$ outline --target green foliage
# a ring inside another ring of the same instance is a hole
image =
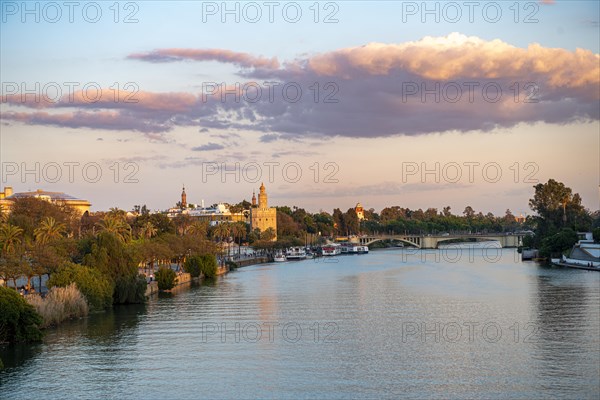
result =
[[[531,235],[526,235],[528,236],[524,236],[522,240],[523,246],[523,247],[527,248],[531,248],[534,247],[534,237]]]
[[[226,261],[226,265],[230,271],[237,269],[239,266],[236,262],[230,261]]]
[[[41,340],[42,334],[40,327],[42,323],[42,318],[26,300],[13,289],[0,286],[0,343],[32,342]]]
[[[207,254],[200,256],[200,269],[203,276],[209,278],[213,278],[216,276],[218,267],[216,257],[212,254]]]
[[[188,257],[184,265],[184,270],[185,272],[190,274],[192,278],[196,278],[200,276],[201,270],[201,266],[202,260],[201,256],[195,255],[197,256],[194,256]]]
[[[600,228],[596,228],[592,231],[593,235],[593,238],[596,243],[599,243],[600,241]]]
[[[48,293],[46,297],[42,299],[38,294],[26,296],[27,302],[33,306],[43,319],[42,327],[46,327],[59,324],[61,322],[68,319],[84,317],[88,314],[88,305],[85,298],[78,289],[75,283],[65,287],[53,287]]]
[[[172,289],[175,285],[176,274],[171,268],[165,267],[160,267],[158,271],[157,271],[155,275],[159,290],[163,291]]]
[[[24,230],[24,236],[28,238],[34,238],[34,231],[42,225],[42,221],[48,218],[53,218],[59,224],[63,224],[66,229],[66,233],[73,233],[73,228],[79,218],[79,213],[72,207],[65,205],[60,205],[37,198],[33,197],[15,199],[11,207],[11,212],[9,218],[9,222],[20,227]]]
[[[571,229],[567,228],[551,236],[544,238],[541,242],[540,251],[540,255],[544,257],[550,257],[554,255],[560,255],[564,251],[570,249],[578,240],[578,236],[576,232]]]
[[[106,232],[102,232],[97,237],[92,240],[90,253],[86,254],[83,259],[83,263],[88,266],[93,267],[99,270],[105,275],[114,281],[123,276],[132,276],[137,274],[137,263],[136,254],[133,247],[127,245],[117,237],[114,233]]]
[[[535,217],[536,229],[536,245],[539,245],[541,251],[541,243],[544,239],[558,233],[561,228],[570,228],[574,230],[588,231],[592,222],[592,218],[582,205],[582,200],[579,194],[573,194],[571,188],[567,187],[561,182],[550,179],[547,183],[534,186],[535,192],[533,198],[529,200],[530,208],[539,215]]]
[[[130,276],[123,276],[116,279],[113,297],[114,304],[140,304],[145,302],[145,295],[147,284],[145,277],[142,275],[134,275]]]
[[[47,283],[48,288],[57,287],[66,287],[73,283],[75,283],[88,302],[89,307],[96,310],[111,306],[113,299],[113,282],[96,269],[71,263],[66,263],[58,269],[56,273],[52,274]]]

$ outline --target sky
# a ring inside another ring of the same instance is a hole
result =
[[[502,216],[507,208],[515,214],[531,214],[527,200],[533,196],[533,186],[552,178],[563,182],[581,195],[586,208],[599,210],[600,154],[600,7],[597,1],[545,1],[451,2],[380,2],[376,1],[270,2],[139,1],[135,2],[1,2],[0,41],[0,139],[1,187],[12,186],[16,192],[40,189],[63,192],[91,201],[93,211],[117,207],[128,210],[139,203],[160,211],[175,205],[185,184],[188,202],[209,204],[248,200],[264,181],[271,205],[299,206],[313,212],[352,208],[358,202],[377,211],[395,205],[412,209],[449,206],[458,215],[468,206]]]

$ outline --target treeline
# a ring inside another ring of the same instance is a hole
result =
[[[397,206],[385,207],[378,215],[373,208],[364,211],[364,219],[360,221],[353,207],[344,212],[338,208],[334,209],[332,214],[322,211],[315,214],[310,214],[301,208],[277,207],[278,236],[284,238],[303,238],[308,234],[316,234],[320,232],[322,237],[366,234],[389,233],[432,234],[445,232],[452,233],[483,232],[510,232],[532,228],[532,219],[519,223],[509,209],[504,216],[498,217],[490,213],[475,212],[470,206],[466,207],[461,216],[452,214],[450,206],[444,207],[442,212],[435,208],[413,210]]]
[[[584,232],[593,231],[595,240],[600,242],[600,211],[591,212],[583,207],[581,196],[577,193],[573,193],[572,189],[551,178],[547,183],[534,185],[534,196],[529,201],[529,206],[537,214],[530,218],[535,231],[535,235],[524,238],[524,246],[539,249],[541,257],[559,257],[565,252],[571,249],[575,243],[579,240],[577,232]]]
[[[145,276],[140,274],[139,266],[143,265],[153,271],[157,266],[170,270],[173,263],[185,270],[185,259],[195,256],[213,255],[217,253],[219,248],[215,241],[221,241],[230,235],[233,227],[208,229],[205,224],[186,218],[177,218],[172,220],[161,214],[150,214],[144,206],[143,212],[133,214],[117,209],[91,215],[87,213],[82,216],[72,208],[35,198],[22,198],[14,200],[10,214],[0,213],[0,278],[15,288],[20,277],[27,278],[24,292],[32,292],[36,283],[39,292],[42,275],[50,275],[46,284],[49,289],[60,287],[67,288],[74,283],[77,289],[85,298],[90,310],[99,310],[116,304],[139,303],[144,302],[147,284]],[[48,305],[35,300],[39,307],[37,311],[49,309]],[[0,330],[5,329],[0,320]],[[47,315],[54,320],[56,315]]]
[[[523,231],[533,231],[534,235],[528,236],[524,246],[539,248],[544,256],[557,255],[570,248],[578,239],[576,232],[595,230],[595,237],[600,237],[600,211],[591,212],[583,207],[581,196],[560,182],[550,179],[547,183],[534,186],[529,205],[534,214],[519,222],[508,208],[502,217],[474,210],[471,206],[467,206],[459,215],[452,213],[451,207],[421,209],[414,210],[398,206],[385,207],[379,214],[372,208],[364,211],[364,219],[360,221],[353,207],[344,212],[337,208],[330,214],[324,211],[312,214],[299,207],[277,207],[277,232],[279,240],[286,244],[300,245],[314,234],[325,237],[370,234],[420,234],[461,233],[505,233]]]

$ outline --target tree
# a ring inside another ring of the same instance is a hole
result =
[[[141,228],[139,233],[139,237],[142,238],[149,239],[153,237],[157,234],[158,230],[152,223],[151,221],[147,221]]]
[[[39,227],[34,230],[34,234],[37,241],[41,244],[46,244],[61,237],[65,230],[65,225],[56,221],[53,217],[46,217],[42,222]]]
[[[14,290],[10,288],[0,287],[0,343],[34,342],[41,340],[43,335],[40,329],[42,322],[42,318],[28,302]]]
[[[271,226],[261,233],[261,240],[268,241],[272,241],[275,237],[276,233],[274,229]]]
[[[207,254],[200,256],[200,269],[203,275],[207,278],[214,278],[217,273],[217,264],[216,257],[212,254]]]
[[[205,222],[195,221],[190,226],[188,230],[188,234],[203,238],[206,237],[207,231],[207,225]]]
[[[473,218],[475,216],[475,212],[471,206],[466,206],[463,212],[463,214],[464,216],[469,219]]]
[[[293,220],[292,216],[278,209],[277,212],[277,230],[278,236],[294,236],[298,235],[299,231],[298,224]]]
[[[540,245],[542,240],[559,232],[560,229],[568,227],[574,230],[588,230],[593,219],[581,204],[581,198],[578,193],[573,194],[571,188],[567,187],[561,182],[549,179],[547,183],[534,186],[535,192],[533,198],[529,200],[529,207],[538,214],[534,219],[536,226],[536,244]]]
[[[184,264],[184,272],[189,273],[192,278],[196,278],[200,276],[201,270],[201,261],[202,263],[201,257],[196,255],[197,256],[192,256],[188,258]]]
[[[156,273],[155,275],[159,290],[164,291],[172,289],[176,283],[176,273],[171,268],[165,267],[161,267]]]
[[[593,239],[596,243],[600,243],[600,227],[598,228],[593,229],[592,233],[593,235]]]
[[[13,225],[9,223],[3,223],[0,227],[0,243],[2,247],[2,253],[13,253],[17,245],[21,244],[22,239],[24,230],[17,226]]]
[[[220,223],[213,228],[213,237],[218,238],[221,243],[226,237],[227,239],[230,235],[230,225],[227,223]]]
[[[131,228],[124,218],[122,217],[116,212],[112,214],[108,214],[100,221],[99,226],[100,231],[114,235],[118,239],[123,242],[125,242],[131,239]]]
[[[346,234],[350,235],[351,234],[358,234],[359,232],[359,220],[354,208],[350,208],[343,216],[344,224],[346,228]]]
[[[19,198],[14,200],[11,207],[11,212],[8,219],[10,223],[18,226],[24,230],[24,236],[34,238],[34,230],[39,227],[46,218],[50,217],[54,218],[57,222],[64,224],[67,235],[73,235],[78,234],[80,221],[81,220],[79,212],[68,205],[52,203],[39,198],[31,197]]]
[[[578,236],[576,232],[568,228],[566,228],[551,236],[544,238],[541,242],[540,250],[540,254],[544,257],[560,256],[561,253],[573,247],[573,246],[578,240]]]
[[[47,283],[47,288],[58,287],[67,287],[74,282],[86,299],[91,309],[99,310],[111,306],[113,302],[113,297],[114,283],[99,271],[93,268],[88,267],[67,262],[60,267],[56,273],[52,274]]]
[[[242,239],[246,234],[246,224],[243,222],[237,222],[231,225],[231,232],[233,237],[239,239],[238,248],[238,254],[240,254],[241,250]]]
[[[336,234],[343,234],[346,232],[346,228],[343,214],[339,208],[335,208],[333,211],[333,216],[332,214],[333,222],[333,226]]]
[[[186,235],[190,226],[192,225],[193,221],[191,217],[189,215],[185,214],[178,214],[173,220],[173,222],[176,228],[176,232],[177,234],[182,236]]]
[[[138,266],[140,261],[140,257],[136,251],[136,246],[130,244],[126,244],[114,234],[104,231],[91,241],[89,252],[84,255],[83,260],[83,264],[91,267],[96,268],[100,271],[114,283],[113,300],[114,304],[143,302],[146,282],[144,277],[138,274]]]

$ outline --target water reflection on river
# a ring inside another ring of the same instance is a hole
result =
[[[544,267],[520,262],[513,249],[485,250],[464,247],[459,251],[373,251],[367,255],[254,266],[240,269],[218,280],[178,291],[176,295],[153,298],[146,306],[122,307],[50,330],[43,344],[1,349],[0,355],[8,368],[0,373],[1,398],[168,398],[598,398],[600,394],[600,273]]]

